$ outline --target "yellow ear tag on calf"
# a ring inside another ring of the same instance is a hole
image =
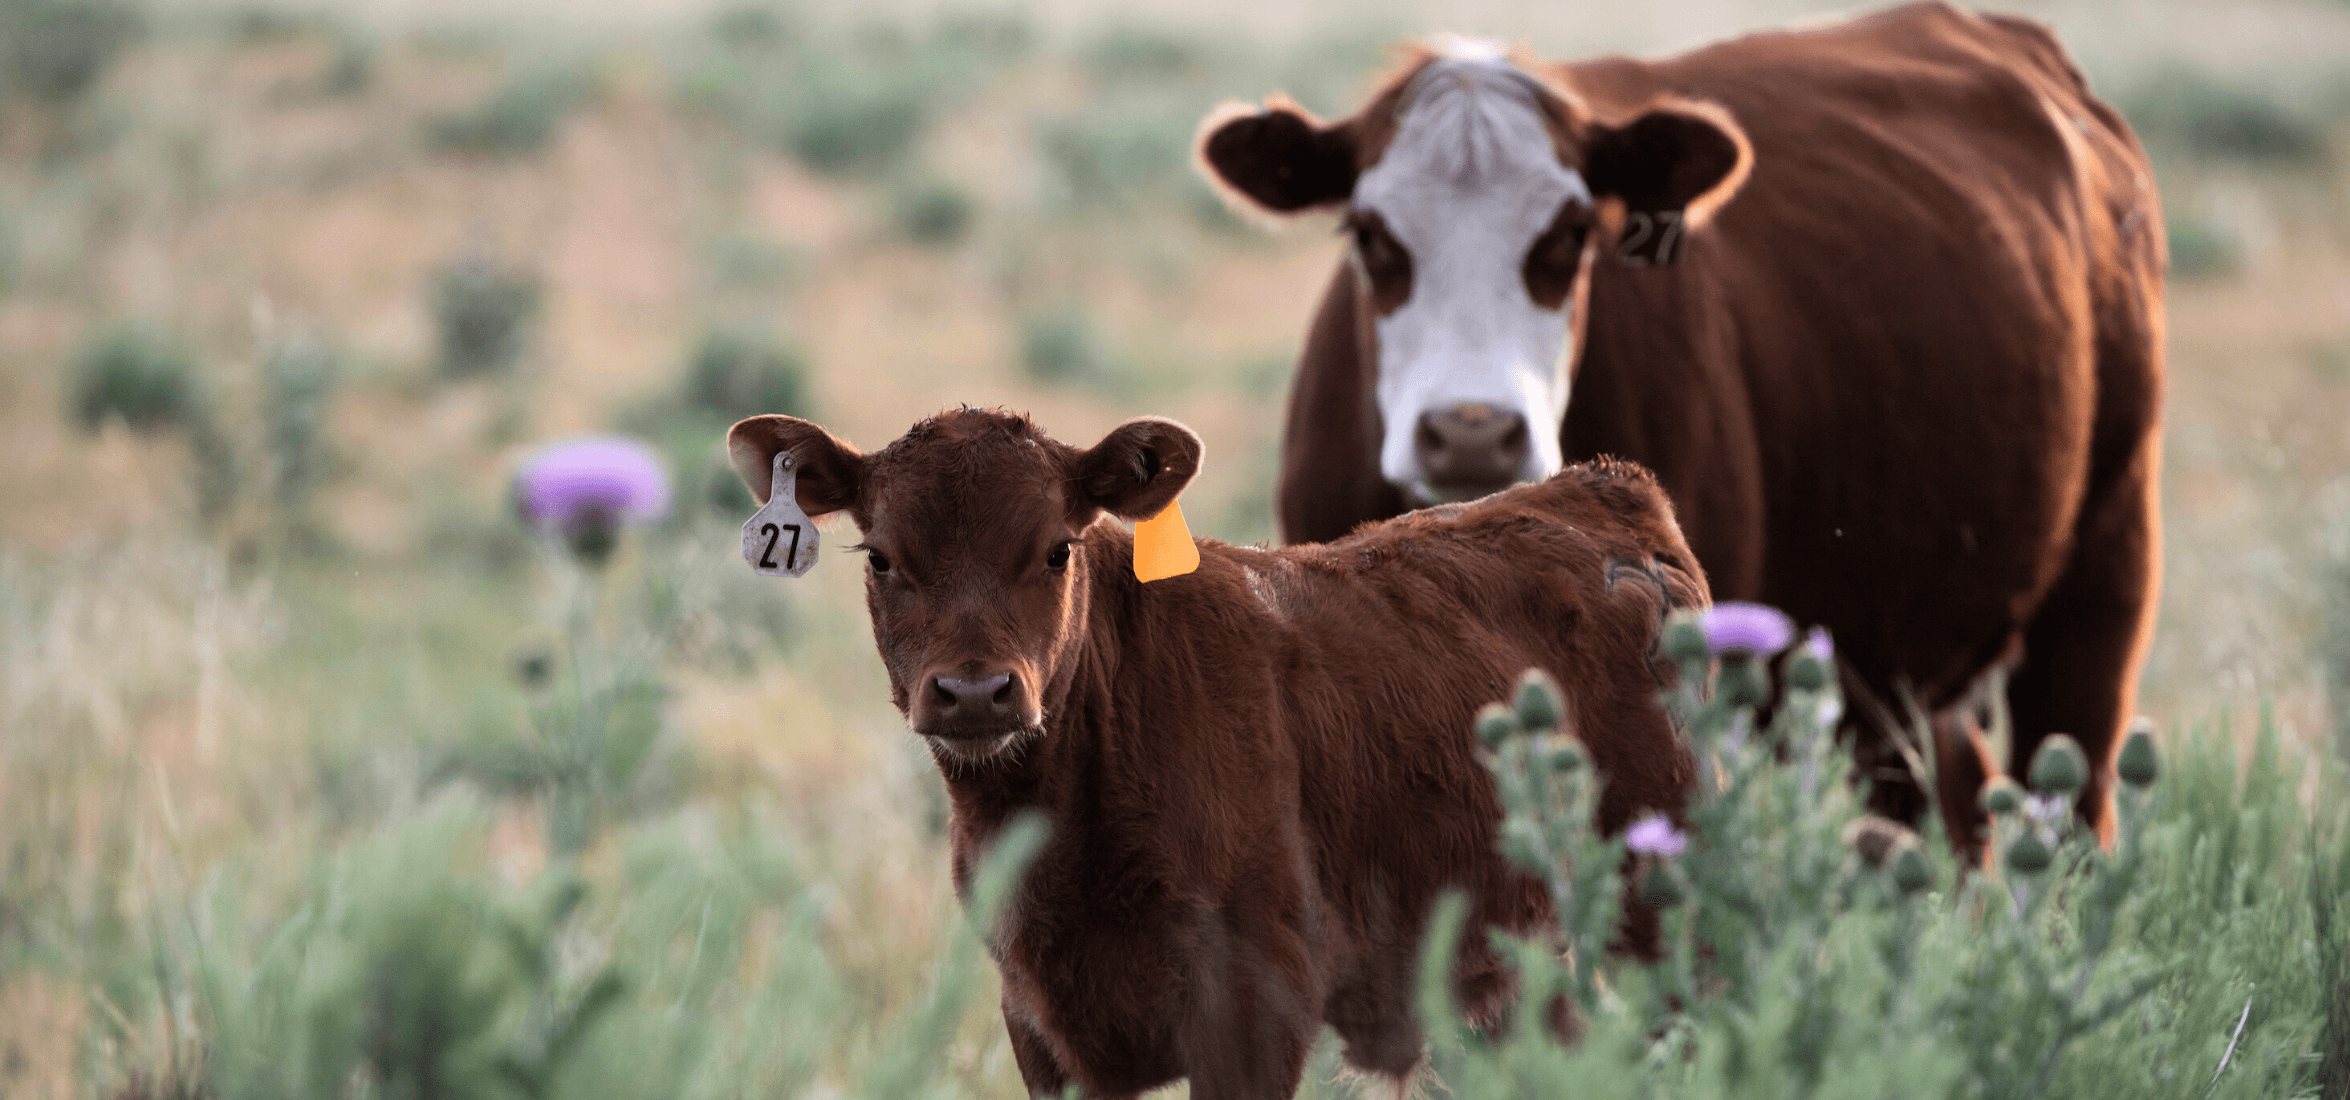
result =
[[[1138,580],[1147,582],[1190,573],[1198,568],[1200,556],[1184,519],[1178,502],[1172,502],[1158,515],[1136,522],[1133,534],[1133,567]]]

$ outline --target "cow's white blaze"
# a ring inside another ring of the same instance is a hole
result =
[[[1520,413],[1529,426],[1530,448],[1518,476],[1530,480],[1548,477],[1563,465],[1557,434],[1567,405],[1571,348],[1568,309],[1546,310],[1533,301],[1522,276],[1528,249],[1570,199],[1591,202],[1584,179],[1558,161],[1530,78],[1501,59],[1444,58],[1425,67],[1409,93],[1396,136],[1379,161],[1359,178],[1352,198],[1355,208],[1375,212],[1411,257],[1411,294],[1398,309],[1374,321],[1379,350],[1376,398],[1384,426],[1380,462],[1387,480],[1427,501],[1438,499],[1415,452],[1414,435],[1421,416],[1466,402]]]

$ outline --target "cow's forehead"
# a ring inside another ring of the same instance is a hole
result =
[[[877,524],[923,538],[963,541],[1004,534],[1023,526],[1040,526],[1058,519],[1064,507],[1068,448],[1045,437],[1026,417],[986,410],[961,410],[928,419],[875,456],[867,505]]]
[[[1579,175],[1559,162],[1540,97],[1543,93],[1531,77],[1501,59],[1444,57],[1429,63],[1414,77],[1399,108],[1398,129],[1380,159],[1357,181],[1354,204],[1391,216],[1430,213],[1432,208],[1482,196],[1506,196],[1512,204],[1552,207],[1570,197],[1589,197]]]

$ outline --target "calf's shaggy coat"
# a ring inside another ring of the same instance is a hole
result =
[[[1423,924],[1441,891],[1463,890],[1473,907],[1454,978],[1472,1013],[1495,1013],[1510,982],[1480,930],[1537,931],[1551,918],[1544,889],[1496,853],[1497,795],[1473,744],[1472,714],[1536,665],[1563,686],[1567,723],[1606,780],[1598,817],[1612,831],[1647,809],[1679,814],[1694,768],[1658,700],[1673,671],[1655,650],[1663,616],[1709,598],[1665,497],[1641,468],[1600,460],[1475,503],[1428,509],[1365,528],[1333,544],[1264,550],[1201,540],[1197,572],[1144,585],[1131,572],[1132,536],[1105,517],[1147,518],[1166,508],[1199,468],[1201,441],[1171,420],[1131,420],[1088,450],[1053,441],[1025,417],[968,409],[941,414],[870,456],[803,420],[773,415],[742,421],[729,436],[734,465],[764,504],[776,454],[793,452],[797,503],[812,516],[846,510],[864,535],[868,608],[896,703],[933,752],[951,794],[954,877],[965,890],[977,856],[1016,812],[1037,810],[1051,835],[1008,907],[991,946],[1004,978],[1003,1016],[1030,1091],[1126,1097],[1187,1077],[1201,1099],[1291,1096],[1320,1026],[1337,1029],[1353,1066],[1402,1079],[1421,1054],[1409,993]],[[1654,946],[1654,914],[1627,913],[1631,947]]]

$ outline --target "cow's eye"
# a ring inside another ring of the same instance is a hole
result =
[[[892,564],[887,556],[876,550],[867,549],[866,553],[869,565],[876,575],[887,575],[891,570]]]
[[[1522,266],[1522,274],[1529,297],[1542,308],[1556,310],[1563,308],[1572,290],[1574,280],[1580,272],[1582,254],[1590,226],[1591,213],[1588,207],[1572,201],[1564,204],[1552,223],[1531,244]]]
[[[1068,565],[1073,544],[1069,541],[1063,541],[1049,550],[1046,559],[1046,563],[1049,569],[1056,571],[1063,569]]]
[[[1369,278],[1375,302],[1382,314],[1398,308],[1410,297],[1413,269],[1410,254],[1388,229],[1378,213],[1366,210],[1357,210],[1350,213],[1345,224],[1364,272]]]

